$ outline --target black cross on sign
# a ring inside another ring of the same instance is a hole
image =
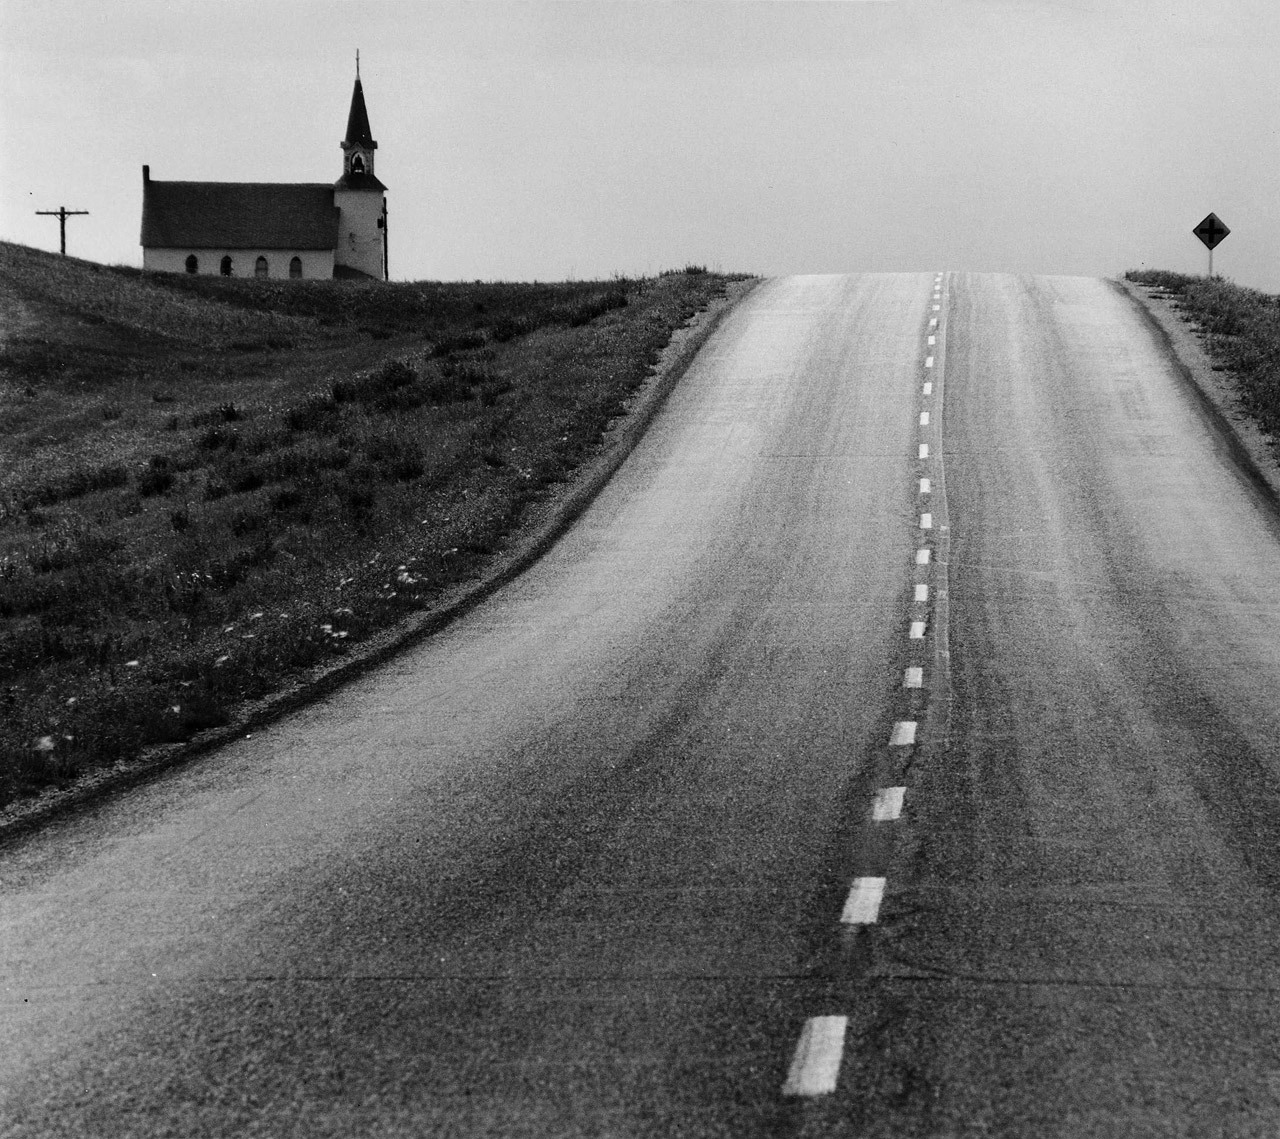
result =
[[[1213,250],[1231,231],[1214,213],[1209,213],[1192,231],[1209,250]]]

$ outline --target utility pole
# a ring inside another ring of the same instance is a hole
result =
[[[60,221],[60,251],[62,256],[66,256],[66,229],[65,224],[68,216],[88,216],[89,211],[69,210],[61,206],[57,211],[35,211],[37,215],[48,216],[57,216]]]
[[[388,213],[386,203],[384,198],[382,215],[378,220],[378,225],[382,230],[382,236],[384,256],[384,280],[389,281],[388,226]]]

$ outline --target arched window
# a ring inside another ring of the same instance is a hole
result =
[[[194,274],[198,273],[198,258],[193,254],[187,257],[185,261],[185,271],[189,274]]]
[[[255,264],[255,277],[262,278],[268,277],[269,272],[268,261],[265,256],[261,255],[257,257]]]
[[[353,174],[363,174],[365,169],[364,165],[364,161],[361,155],[357,154],[352,158],[351,167]]]
[[[232,276],[232,258],[228,255],[222,258],[220,265],[220,269],[221,275],[228,276]]]
[[[303,269],[300,257],[294,256],[291,260],[289,266],[289,277],[293,279],[300,279],[303,274]]]

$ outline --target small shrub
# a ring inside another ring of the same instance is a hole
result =
[[[244,463],[229,471],[227,482],[231,493],[249,493],[262,487],[265,482],[264,476],[256,466]]]
[[[221,449],[234,450],[239,442],[239,435],[235,430],[217,426],[211,426],[197,439],[197,446],[204,450],[216,450]]]
[[[426,401],[434,405],[443,405],[471,400],[473,392],[465,378],[457,374],[445,373],[423,383],[423,391]]]
[[[172,511],[170,515],[171,528],[176,532],[180,533],[186,531],[190,525],[190,519],[189,510],[185,507]]]
[[[539,322],[529,316],[521,316],[517,317],[504,317],[497,321],[493,328],[493,338],[501,342],[507,342],[518,337],[526,335],[540,327]]]
[[[285,423],[291,430],[304,430],[316,432],[331,432],[337,428],[338,402],[329,395],[314,395],[298,405],[287,410],[284,414]]]
[[[484,347],[486,340],[482,331],[470,331],[443,335],[434,341],[432,354],[437,357],[444,357],[455,353]]]
[[[301,506],[306,500],[304,494],[296,487],[291,486],[280,489],[271,499],[271,509],[276,512],[283,512],[293,510]]]
[[[232,533],[239,537],[255,531],[261,528],[266,520],[262,514],[256,511],[241,511],[232,518],[230,525]]]
[[[481,384],[479,391],[480,403],[485,407],[490,407],[497,403],[500,397],[513,389],[513,385],[510,380],[503,378],[496,378],[487,380]]]
[[[137,488],[139,494],[143,497],[149,497],[166,494],[172,488],[174,480],[173,473],[166,468],[158,468],[153,466],[145,470],[139,478]]]

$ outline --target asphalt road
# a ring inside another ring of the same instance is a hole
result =
[[[349,688],[217,754],[0,849],[0,1135],[633,1136],[1269,1135],[1280,1129],[1280,525],[1211,432],[1127,297],[1092,279],[915,274],[772,280],[725,319],[639,447],[586,514],[537,566],[437,637]]]

